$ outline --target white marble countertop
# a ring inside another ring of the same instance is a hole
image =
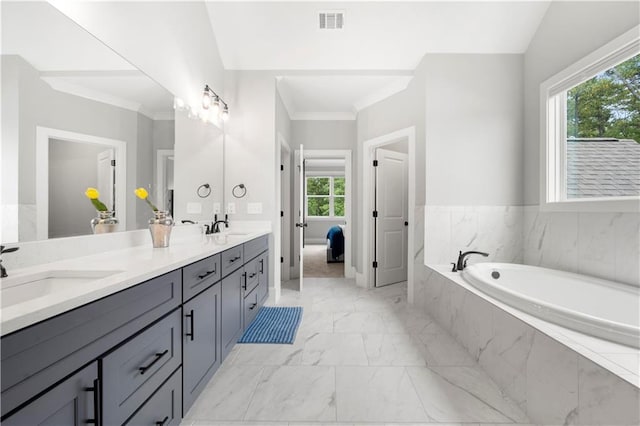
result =
[[[428,267],[471,292],[519,319],[592,361],[637,387],[640,388],[640,350],[632,347],[626,346],[584,334],[544,320],[514,308],[486,294],[464,280],[460,273],[451,271],[451,265],[425,265]]]
[[[156,277],[271,232],[267,230],[248,230],[244,235],[229,235],[227,244],[221,245],[216,244],[211,236],[197,235],[173,239],[169,248],[154,248],[149,244],[108,251],[83,257],[79,257],[12,270],[8,279],[0,280],[3,289],[10,285],[12,280],[28,275],[50,271],[118,271],[112,275],[92,281],[78,291],[78,286],[26,299],[25,301],[2,309],[0,313],[0,327],[2,336],[28,326]]]

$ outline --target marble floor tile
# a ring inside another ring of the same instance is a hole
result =
[[[377,312],[352,312],[350,313],[338,313],[334,314],[334,333],[383,333],[387,330],[381,314]]]
[[[355,297],[338,297],[332,296],[326,297],[322,296],[320,297],[314,297],[313,302],[311,308],[313,312],[333,312],[337,313],[350,312],[355,312],[355,305],[354,303]]]
[[[187,419],[216,421],[221,420],[242,420],[259,380],[264,366],[236,366],[226,364],[216,372],[214,377],[200,395],[188,413]]]
[[[303,339],[297,339],[293,345],[285,344],[241,344],[235,345],[238,349],[236,356],[231,361],[231,365],[299,365],[301,361],[304,344]]]
[[[425,345],[427,361],[427,364],[431,366],[473,366],[477,363],[466,350],[445,331],[434,322],[425,328],[422,333],[418,334],[417,338]]]
[[[505,398],[495,384],[478,367],[436,367],[432,368],[416,367],[407,367],[408,372],[429,417],[436,421],[445,422],[449,421],[470,422],[526,422],[527,418],[513,403]]]
[[[306,339],[304,346],[302,357],[302,365],[368,365],[368,361],[362,334],[340,333],[315,333]]]
[[[404,367],[336,367],[337,421],[372,422],[390,421],[403,422],[425,422],[429,420]]]
[[[321,312],[313,312],[310,310],[303,310],[302,319],[296,335],[296,339],[308,337],[309,335],[317,333],[332,333],[334,330],[333,317],[333,313]]]
[[[385,366],[422,366],[426,365],[425,358],[421,348],[424,345],[408,334],[364,334],[363,337],[367,357],[370,365]]]
[[[277,367],[265,367],[243,420],[278,421],[336,421],[336,388],[334,367],[318,366],[281,366]]]

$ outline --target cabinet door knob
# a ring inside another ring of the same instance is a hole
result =
[[[98,424],[98,420],[100,416],[99,412],[100,402],[100,379],[96,378],[93,382],[93,387],[85,387],[83,391],[89,392],[93,392],[93,399],[94,419],[86,419],[85,422],[87,424]]]
[[[190,332],[184,334],[188,337],[190,337],[190,340],[193,341],[195,332],[194,331],[194,311],[192,310],[189,312],[191,313],[184,315],[188,318],[190,318]]]

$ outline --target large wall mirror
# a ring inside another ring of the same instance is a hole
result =
[[[91,234],[90,221],[97,213],[84,194],[87,187],[98,187],[103,202],[113,209],[120,222],[120,231],[146,228],[150,213],[147,206],[135,198],[134,187],[146,187],[158,207],[173,211],[173,187],[175,128],[173,95],[51,5],[44,2],[4,2],[2,6],[2,125],[1,158],[2,164],[1,203],[2,243]]]

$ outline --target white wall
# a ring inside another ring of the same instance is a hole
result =
[[[640,214],[634,213],[540,212],[538,208],[540,197],[540,120],[539,89],[541,83],[640,23],[640,2],[554,2],[550,6],[525,55],[524,79],[525,99],[524,202],[529,206],[525,209],[524,222],[524,259],[525,263],[586,274],[640,286]],[[567,22],[571,22],[571,31],[567,30]]]
[[[206,83],[226,100],[223,93],[224,81],[224,70],[204,2],[119,2],[115,1],[103,2],[63,2],[57,1],[55,6],[139,69],[190,105],[200,106],[203,89]]]
[[[355,149],[356,143],[356,120],[295,120],[291,122],[293,150],[299,149],[299,145],[303,144],[305,149]]]

